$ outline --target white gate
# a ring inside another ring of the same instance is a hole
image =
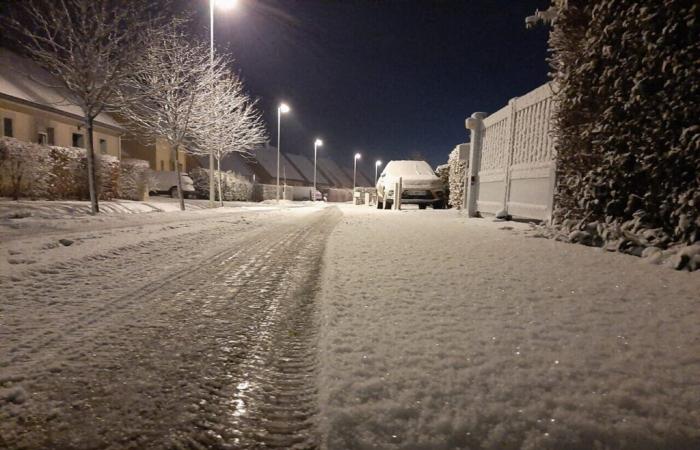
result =
[[[483,113],[475,113],[467,122],[467,126],[472,132],[472,149],[470,174],[468,178],[466,206],[472,216],[476,211],[494,214],[502,210],[517,217],[545,220],[551,218],[555,177],[555,160],[554,143],[550,133],[554,106],[552,86],[548,83],[519,98],[512,99],[506,107],[483,119]]]

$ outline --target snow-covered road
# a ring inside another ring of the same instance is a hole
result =
[[[197,211],[106,215],[49,220],[39,214],[0,220],[0,449],[167,449],[242,448],[577,450],[689,450],[700,448],[700,280],[697,273],[677,272],[624,255],[536,238],[527,225],[461,217],[456,211],[383,211],[351,205],[282,207],[260,205]]]
[[[84,224],[71,227],[68,220],[60,232],[42,236],[12,235],[3,244],[3,256],[12,251],[3,268],[0,291],[0,448],[251,448],[265,445],[310,447],[317,442],[312,420],[316,413],[315,338],[317,330],[314,297],[325,239],[341,214],[336,209],[302,208],[255,212],[238,210],[200,211],[135,218],[102,231]]]

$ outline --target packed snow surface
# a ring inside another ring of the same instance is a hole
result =
[[[263,447],[304,448],[315,447],[317,317],[315,294],[325,240],[341,214],[335,209],[319,205],[310,207],[226,208],[152,214],[103,214],[89,218],[59,216],[58,222],[34,219],[31,228],[19,217],[20,228],[0,226],[0,449],[148,449],[259,448]]]
[[[323,447],[330,449],[567,449],[691,450],[700,448],[700,276],[674,272],[626,255],[606,253],[598,249],[533,238],[526,224],[462,218],[453,211],[384,211],[344,207],[345,217],[332,234],[326,249],[322,293],[320,413]]]
[[[525,224],[461,218],[455,210],[388,211],[358,206],[283,202],[269,205],[236,204],[209,210],[205,202],[188,202],[189,211],[179,212],[175,201],[155,199],[150,203],[105,202],[99,216],[85,216],[86,202],[0,202],[0,449],[230,448],[437,449],[695,450],[700,447],[700,281],[697,273],[671,271],[630,256],[542,239]]]

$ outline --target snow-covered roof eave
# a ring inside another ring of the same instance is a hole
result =
[[[0,92],[0,98],[8,101],[17,103],[26,106],[55,114],[69,118],[80,122],[84,122],[84,117],[79,115],[46,105],[19,98]],[[118,124],[109,124],[99,120],[100,115],[94,121],[94,125],[103,128],[108,129],[122,133],[126,133],[127,129]]]

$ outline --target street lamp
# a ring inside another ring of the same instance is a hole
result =
[[[314,143],[314,164],[313,185],[313,196],[312,200],[315,201],[316,186],[317,168],[317,149],[318,147],[323,145],[323,141],[321,139],[317,138]]]
[[[382,165],[382,164],[381,160],[377,160],[375,163],[375,187],[377,183],[378,167]]]
[[[281,114],[290,112],[290,108],[286,103],[281,103],[278,107],[278,125],[277,148],[277,158],[276,197],[278,203],[280,199],[280,148],[281,126]]]
[[[210,0],[210,63],[213,71],[214,55],[214,8],[216,6],[223,10],[229,10],[235,8],[238,2],[237,0]],[[213,148],[211,148],[209,154],[209,206],[214,207],[214,198],[215,194],[214,183],[214,157]]]
[[[357,161],[361,158],[361,154],[360,153],[356,153],[354,157],[354,161],[353,180],[353,198],[354,200],[356,185],[356,171]]]

